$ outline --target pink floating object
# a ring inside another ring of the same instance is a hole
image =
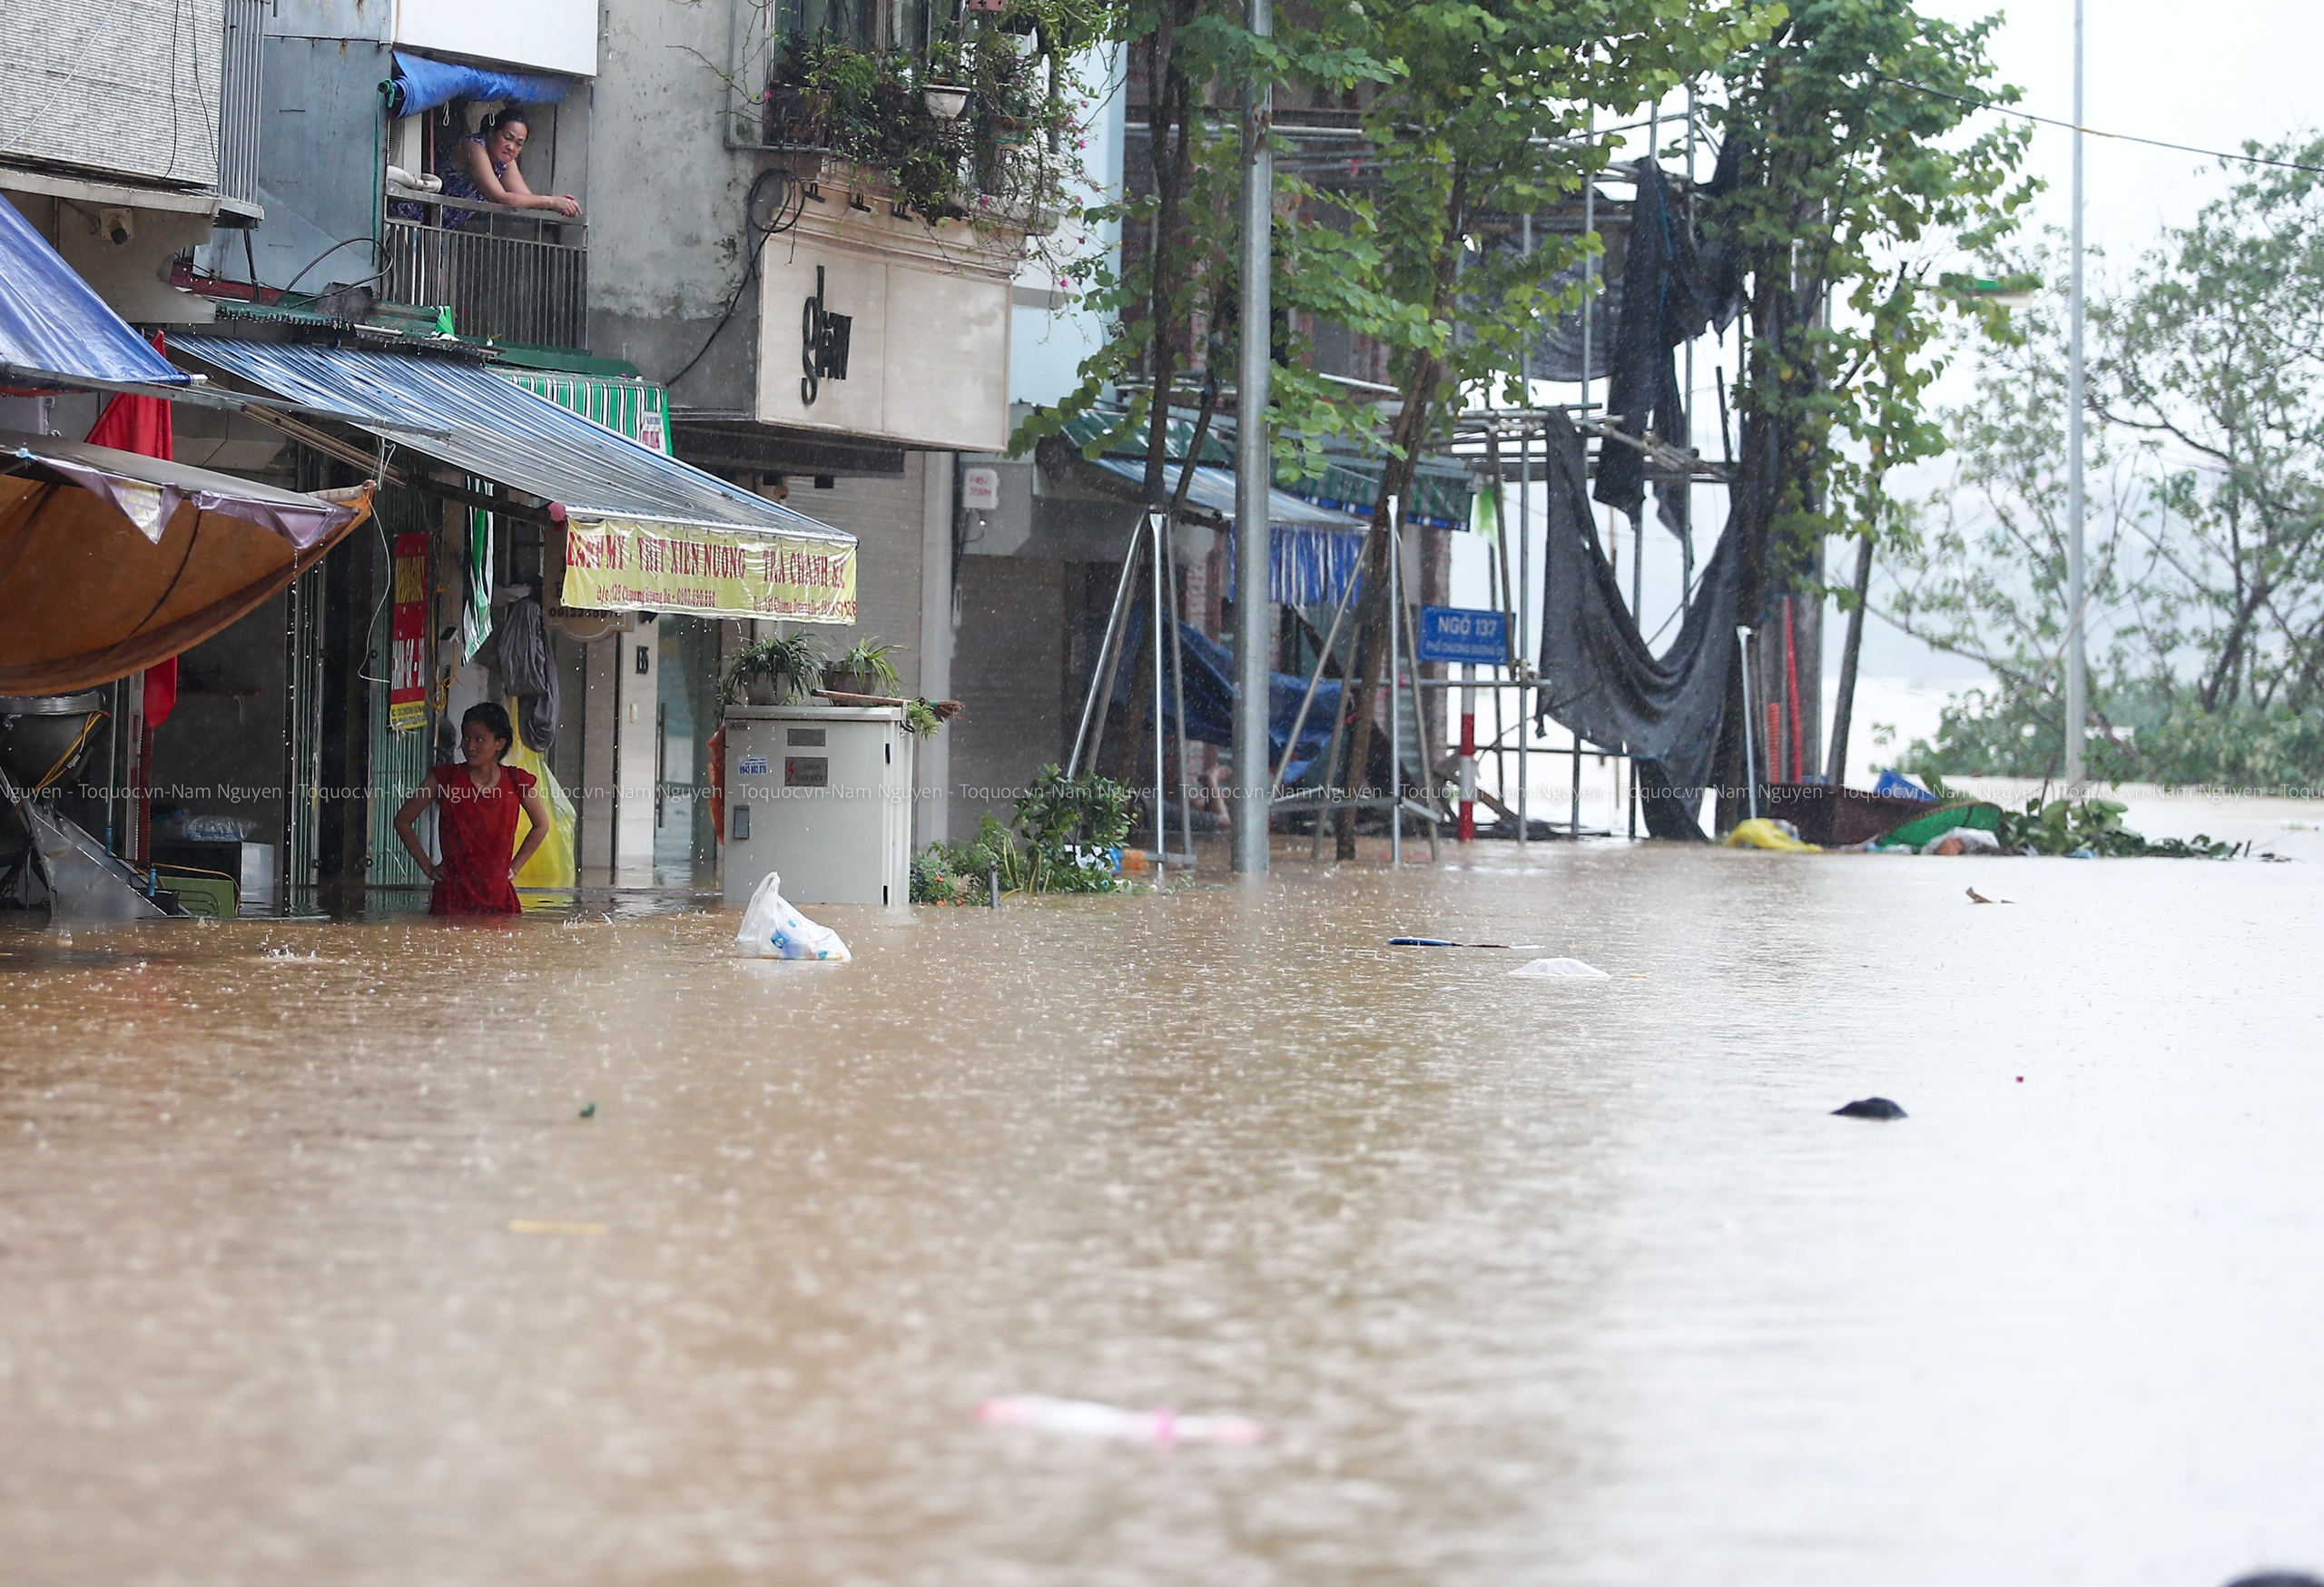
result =
[[[985,1400],[978,1408],[978,1419],[987,1425],[1025,1427],[1046,1432],[1170,1445],[1178,1443],[1251,1444],[1265,1438],[1265,1430],[1258,1423],[1233,1415],[1182,1415],[1167,1406],[1139,1411],[1092,1402],[1038,1395],[1005,1395]]]

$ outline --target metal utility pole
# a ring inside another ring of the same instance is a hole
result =
[[[1269,616],[1271,530],[1268,506],[1273,465],[1267,427],[1271,370],[1272,85],[1250,83],[1244,89],[1245,150],[1240,284],[1241,341],[1236,440],[1236,596],[1235,617],[1237,700],[1233,728],[1232,864],[1236,872],[1265,872],[1269,867],[1270,746],[1267,734],[1272,631]],[[1248,30],[1258,39],[1272,37],[1271,0],[1246,0]]]
[[[2086,597],[2084,554],[2084,364],[2083,8],[2083,0],[2074,0],[2073,54],[2070,324],[2068,385],[2068,566],[2065,713],[2063,774],[2070,792],[2080,788],[2085,780],[2084,737],[2087,711],[2083,611]]]

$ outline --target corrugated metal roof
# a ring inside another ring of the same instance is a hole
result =
[[[1369,518],[1384,470],[1384,460],[1334,452],[1320,477],[1301,478],[1279,465],[1275,482],[1281,490],[1320,506]],[[1452,458],[1424,456],[1417,466],[1405,514],[1405,523],[1450,529],[1468,528],[1473,478],[1467,466]],[[1063,426],[1064,436],[1080,449],[1104,443],[1103,459],[1125,458],[1143,460],[1147,448],[1144,431],[1116,433],[1128,413],[1118,409],[1090,408],[1069,417]],[[1234,417],[1216,416],[1205,440],[1201,463],[1233,467]],[[1174,409],[1167,431],[1170,457],[1182,459],[1192,441],[1194,423]]]
[[[1315,505],[1277,488],[1269,490],[1269,523],[1275,527],[1305,527],[1358,528],[1365,527],[1363,521]],[[1218,468],[1199,466],[1187,490],[1188,500],[1233,522],[1236,514],[1236,475]],[[1143,461],[1110,457],[1097,460],[1106,469],[1142,486],[1146,476]],[[1182,466],[1172,462],[1164,466],[1165,488],[1176,491]]]
[[[346,413],[363,429],[479,477],[562,505],[569,517],[586,521],[637,520],[771,532],[852,547],[855,537],[630,440],[482,367],[444,360],[352,350],[188,336],[172,338],[172,350],[294,401]],[[414,435],[424,429],[449,430],[448,437]]]

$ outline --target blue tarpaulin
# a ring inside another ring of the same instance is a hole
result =
[[[1179,624],[1187,740],[1223,745],[1230,744],[1236,688],[1233,681],[1232,649],[1183,621]],[[1344,685],[1337,679],[1321,682],[1301,730],[1298,755],[1284,770],[1284,782],[1295,783],[1328,746]],[[1270,675],[1268,730],[1270,764],[1280,759],[1308,682],[1305,677],[1275,672]],[[1123,661],[1116,674],[1113,704],[1127,706],[1133,689],[1152,689],[1150,671],[1132,680],[1130,661],[1142,645],[1144,611],[1134,612],[1123,640]],[[1167,656],[1164,657],[1163,719],[1172,732],[1177,728]]]
[[[174,368],[96,294],[11,203],[0,199],[0,360],[22,370],[40,371],[118,382],[186,385],[192,377]]]
[[[569,78],[510,73],[445,63],[398,50],[393,54],[395,74],[391,108],[395,117],[409,117],[456,99],[512,101],[527,104],[560,103],[570,88]]]

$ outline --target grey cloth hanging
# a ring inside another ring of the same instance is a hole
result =
[[[1607,407],[1627,434],[1642,438],[1649,433],[1683,452],[1690,448],[1690,424],[1673,356],[1675,348],[1704,331],[1720,313],[1686,218],[1675,205],[1659,165],[1651,161],[1640,161],[1622,282],[1624,291],[1614,332]],[[1646,458],[1638,448],[1615,442],[1601,448],[1594,498],[1638,520],[1643,507]],[[1684,534],[1688,526],[1688,479],[1658,480],[1659,518],[1673,533]]]
[[[544,755],[554,747],[558,727],[560,703],[558,678],[539,601],[528,596],[511,603],[504,611],[488,643],[488,662],[499,690],[518,698],[517,726],[527,746]]]
[[[1599,543],[1586,482],[1582,437],[1563,414],[1553,410],[1543,416],[1547,442],[1547,541],[1540,667],[1544,685],[1536,715],[1552,718],[1590,742],[1640,755],[1635,773],[1649,831],[1655,837],[1704,841],[1696,813],[1711,772],[1736,645],[1734,632],[1745,574],[1741,534],[1731,525],[1701,572],[1677,639],[1660,657],[1651,654],[1622,597],[1618,580]]]

